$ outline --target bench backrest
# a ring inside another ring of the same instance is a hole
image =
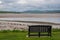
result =
[[[31,32],[51,32],[51,26],[49,25],[31,25],[33,26],[29,26],[30,33]]]

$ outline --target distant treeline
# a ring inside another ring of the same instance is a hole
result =
[[[8,11],[0,11],[0,13],[20,13],[22,12],[18,12]]]
[[[44,10],[40,11],[42,10],[30,10],[22,12],[10,11],[0,11],[0,13],[60,13],[60,10],[48,10],[42,11]]]

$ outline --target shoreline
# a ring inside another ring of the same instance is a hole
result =
[[[60,25],[56,25],[50,24],[46,23],[48,24],[44,23],[35,23],[23,22],[17,22],[5,21],[0,21],[0,30],[15,30],[13,29],[20,30],[27,30],[29,25],[51,25],[52,27],[52,28],[56,29],[60,29]]]

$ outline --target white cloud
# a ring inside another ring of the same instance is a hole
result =
[[[0,1],[0,4],[2,4],[2,1]]]
[[[25,0],[18,0],[17,3],[20,4],[27,4],[27,1]]]

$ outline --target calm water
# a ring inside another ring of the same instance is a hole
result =
[[[60,23],[60,18],[0,18],[0,20],[9,20],[20,21],[38,21],[49,22]]]

